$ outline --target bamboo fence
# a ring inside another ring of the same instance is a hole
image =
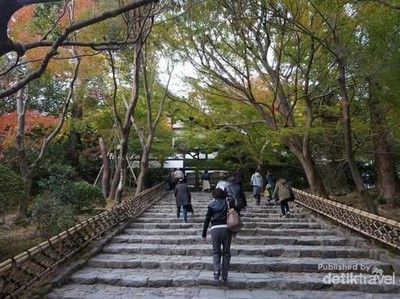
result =
[[[296,202],[310,209],[328,217],[368,237],[375,239],[396,249],[400,249],[400,222],[373,214],[368,212],[323,198],[298,189],[293,189],[295,194]]]
[[[17,298],[32,288],[68,258],[87,246],[90,242],[122,222],[141,213],[156,201],[165,193],[165,188],[164,184],[160,184],[139,194],[121,204],[114,206],[111,210],[103,212],[91,218],[86,220],[40,244],[12,258],[5,261],[0,264],[0,298]]]

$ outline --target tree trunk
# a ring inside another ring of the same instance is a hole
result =
[[[289,148],[294,154],[300,162],[302,166],[309,184],[310,190],[311,193],[327,198],[329,197],[325,189],[322,178],[319,173],[311,156],[309,155],[303,155],[306,151],[300,150],[298,146],[293,142],[288,143]],[[302,146],[307,146],[306,144]]]
[[[115,173],[113,179],[110,192],[110,198],[113,198],[115,203],[119,204],[122,200],[123,190],[125,186],[125,182],[127,165],[127,160],[126,160],[128,149],[129,131],[123,130],[122,141],[120,145],[117,168]]]
[[[27,216],[28,206],[28,198],[31,193],[32,181],[32,175],[33,171],[29,168],[28,164],[28,160],[26,156],[25,143],[25,110],[24,93],[24,89],[20,89],[18,93],[16,100],[17,100],[17,128],[16,141],[17,159],[19,167],[20,175],[24,180],[26,188],[26,192],[27,196],[20,199],[18,205],[18,209],[17,213],[16,222],[24,222]]]
[[[67,144],[66,156],[67,160],[71,162],[71,164],[74,168],[79,169],[80,164],[79,162],[80,152],[79,147],[81,143],[81,139],[80,134],[75,128],[71,128],[70,132],[69,133]],[[82,109],[79,105],[79,103],[74,103],[72,108],[71,111],[71,116],[72,122],[76,122],[81,120],[82,118],[82,113],[83,115]]]
[[[99,143],[100,151],[102,158],[102,166],[103,164],[102,173],[102,184],[101,182],[102,187],[102,191],[104,198],[108,198],[110,191],[110,165],[108,157],[108,152],[104,140],[101,136],[99,139]]]
[[[338,82],[340,91],[342,111],[342,116],[344,139],[345,149],[345,153],[353,180],[355,184],[356,188],[359,193],[369,212],[377,214],[377,209],[372,198],[370,196],[365,188],[359,171],[356,164],[353,153],[352,137],[351,134],[352,132],[350,114],[350,102],[348,96],[346,84],[346,75],[345,62],[343,58],[343,52],[341,44],[339,38],[334,33],[335,50],[337,58],[336,60],[338,67]]]
[[[149,149],[150,148],[146,147],[141,157],[140,166],[140,170],[137,181],[137,186],[135,194],[137,194],[141,192],[145,189],[144,182],[145,175],[146,175],[148,170],[149,156]]]
[[[345,172],[345,167],[343,167],[344,163],[343,161],[337,161],[333,159],[327,162],[319,167],[323,181],[324,181],[324,185],[328,193],[335,196],[342,195],[349,193],[350,191],[349,187],[347,183]]]
[[[113,178],[111,182],[110,190],[108,198],[113,199],[114,201],[117,190],[120,179],[120,174],[121,170],[118,168],[121,166],[119,162],[119,160],[115,155],[114,159],[118,161],[115,162],[117,163],[116,168],[114,173]]]
[[[385,114],[374,93],[374,86],[370,85],[369,104],[372,136],[374,143],[374,148],[375,162],[378,180],[378,187],[380,192],[379,196],[385,199],[390,207],[400,207],[400,181],[395,166],[395,162],[389,140],[389,131],[383,118]]]

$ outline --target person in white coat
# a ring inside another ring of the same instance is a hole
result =
[[[260,173],[259,169],[257,169],[253,175],[251,177],[250,183],[253,188],[253,194],[256,200],[257,205],[260,205],[261,196],[263,185],[263,177]]]

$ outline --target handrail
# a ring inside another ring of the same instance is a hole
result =
[[[310,209],[328,217],[344,225],[369,237],[375,239],[396,249],[400,249],[400,222],[380,216],[352,207],[297,189],[293,188],[295,194],[296,202]]]
[[[159,199],[160,195],[165,193],[165,185],[162,183],[136,195],[132,198],[112,208],[77,224],[71,228],[63,232],[18,255],[0,263],[0,299],[16,298],[33,287],[38,282],[55,269],[69,257],[78,252],[86,246],[93,240],[122,222],[142,212]]]

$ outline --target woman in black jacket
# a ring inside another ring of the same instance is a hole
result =
[[[206,240],[207,230],[211,221],[211,227],[210,231],[213,249],[213,259],[214,279],[218,281],[221,275],[223,283],[227,282],[229,268],[231,256],[230,250],[232,235],[230,231],[227,227],[227,213],[228,205],[225,196],[224,190],[217,188],[212,192],[213,199],[211,203],[209,204],[203,227],[202,238]]]

